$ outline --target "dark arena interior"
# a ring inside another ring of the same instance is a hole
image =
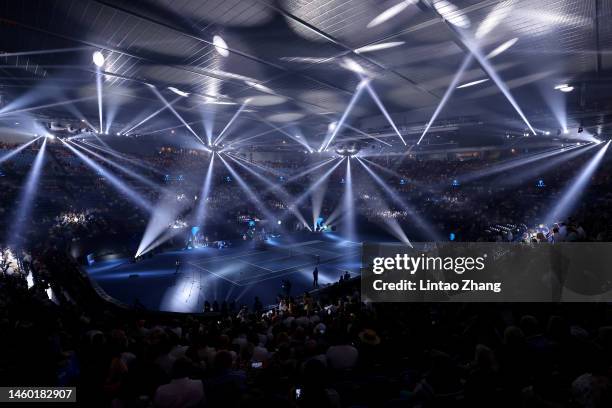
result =
[[[38,406],[45,401],[68,406],[128,408],[169,407],[347,407],[415,408],[470,407],[612,408],[612,245],[612,148],[612,0],[0,0],[0,405],[20,402]],[[391,250],[415,253],[424,263],[403,278],[427,277],[438,297],[399,295],[399,285],[382,299],[367,292],[393,273]],[[453,251],[454,271],[434,274],[425,263],[432,251]],[[489,278],[505,282],[496,291],[468,269],[481,262]],[[553,275],[553,268],[588,263],[580,275]],[[490,258],[466,258],[462,250],[496,248]],[[474,288],[453,289],[452,282],[460,273]],[[581,287],[583,298],[572,297],[569,288]]]

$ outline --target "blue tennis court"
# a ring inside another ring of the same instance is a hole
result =
[[[125,304],[141,304],[148,309],[179,312],[198,312],[203,310],[205,302],[235,301],[238,305],[245,304],[251,306],[256,295],[265,304],[273,304],[281,291],[282,280],[291,281],[291,295],[298,295],[312,288],[312,270],[318,265],[320,286],[337,282],[341,274],[348,270],[352,277],[359,273],[361,244],[343,240],[332,234],[305,235],[298,243],[294,236],[290,242],[282,239],[269,241],[265,249],[255,249],[251,242],[227,249],[207,248],[162,253],[136,263],[129,262],[126,258],[97,263],[87,268],[87,272],[100,288],[113,298]],[[180,273],[176,273],[175,263],[177,259],[181,261]]]

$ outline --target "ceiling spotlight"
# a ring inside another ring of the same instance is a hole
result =
[[[116,135],[119,136],[122,134],[119,132],[117,132]]]
[[[342,63],[340,65],[344,68],[359,74],[366,75],[367,73],[365,69],[363,67],[353,60],[349,58],[344,58]]]
[[[545,135],[550,135],[550,131],[545,131],[545,133],[544,131]]]
[[[270,88],[261,84],[251,81],[245,81],[245,83],[249,86],[254,88],[260,91],[267,93],[274,93],[274,91]]]
[[[216,34],[213,38],[213,44],[216,50],[220,55],[224,57],[228,57],[229,55],[228,45],[222,37]]]
[[[561,85],[557,85],[553,88],[556,90],[560,90],[560,89],[569,87],[569,85],[567,84],[559,84]]]
[[[486,57],[487,59],[491,59],[501,54],[507,50],[515,44],[518,40],[518,38],[514,38],[512,39],[507,41],[502,44],[490,52]]]
[[[180,90],[174,87],[168,87],[168,89],[180,96],[184,97],[188,97],[190,94],[186,92]]]
[[[567,87],[559,88],[559,89],[561,92],[568,93],[573,91],[574,89],[574,87],[570,86],[565,86]]]
[[[104,65],[105,61],[104,55],[99,51],[95,51],[93,54],[93,60],[94,64],[98,67],[102,67]]]
[[[565,134],[569,134],[569,130],[566,129],[562,132]]]
[[[358,54],[363,53],[371,52],[396,47],[405,44],[405,42],[403,41],[397,41],[395,42],[390,42],[374,44],[362,47],[354,50],[354,52]]]
[[[368,23],[366,27],[368,28],[372,28],[381,24],[387,21],[400,13],[411,4],[415,4],[417,2],[414,0],[405,0],[393,6],[392,6],[381,13]]]
[[[489,81],[488,77],[484,79],[478,80],[457,86],[457,89],[460,89],[469,87],[482,83]]]
[[[469,19],[465,15],[461,13],[457,6],[450,2],[446,0],[440,0],[434,3],[434,7],[443,19],[456,26],[462,28],[469,28],[471,24]]]

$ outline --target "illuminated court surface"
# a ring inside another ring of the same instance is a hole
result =
[[[126,259],[119,259],[97,263],[87,268],[88,274],[108,295],[125,304],[140,304],[148,309],[177,312],[201,312],[206,300],[212,304],[215,300],[220,304],[224,301],[235,301],[238,308],[242,303],[252,307],[255,296],[259,297],[264,305],[275,303],[277,295],[282,294],[282,280],[291,281],[291,295],[299,295],[312,288],[313,272],[318,256],[319,285],[323,286],[338,281],[341,274],[348,270],[354,276],[359,273],[360,259],[360,244],[343,240],[332,234],[315,234],[294,238],[291,243],[287,240],[270,240],[264,249],[256,249],[251,241],[227,249],[203,248],[193,250],[165,252],[132,264]],[[175,274],[177,258],[181,261],[179,273]]]

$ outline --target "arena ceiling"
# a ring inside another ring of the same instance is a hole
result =
[[[607,129],[612,63],[612,0],[224,0],[0,0],[0,89],[3,99],[0,115],[15,111],[69,118],[83,117],[96,126],[99,110],[96,95],[96,68],[92,63],[92,52],[103,52],[103,116],[111,134],[120,133],[164,106],[145,84],[154,84],[198,135],[220,132],[246,100],[246,104],[226,140],[237,140],[270,131],[252,142],[273,143],[283,138],[299,136],[315,149],[328,134],[329,124],[340,120],[364,76],[398,124],[425,126],[470,51],[462,32],[474,41],[485,56],[510,43],[508,50],[487,59],[534,126],[558,127],[559,116],[574,116],[579,124]],[[454,91],[440,118],[449,121],[468,116],[478,121],[505,120],[521,129],[526,126],[479,61],[470,63],[457,85],[483,80],[487,81]],[[361,96],[350,114],[350,125],[361,130],[372,127],[370,120],[382,113],[371,97]],[[145,134],[185,130],[185,126],[167,109],[133,131]],[[574,85],[574,92],[566,94],[554,89],[556,83]],[[190,94],[180,98],[167,87]],[[47,106],[41,109],[27,110],[34,106]],[[73,103],[56,105],[63,100]]]

